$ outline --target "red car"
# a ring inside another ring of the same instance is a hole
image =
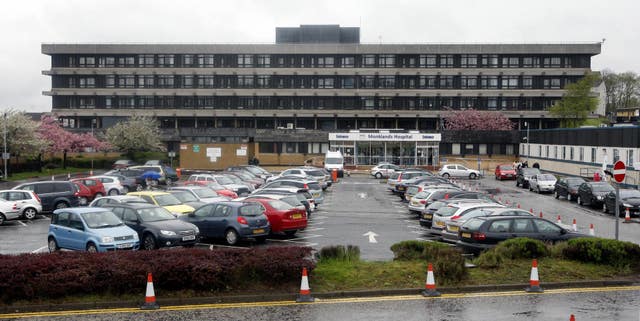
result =
[[[305,229],[308,223],[305,209],[292,206],[280,200],[263,198],[250,198],[243,201],[246,202],[258,202],[266,209],[265,213],[271,225],[271,233],[283,233],[289,236],[293,236],[298,230]]]
[[[80,206],[84,206],[88,205],[89,201],[93,199],[93,195],[90,188],[80,183],[76,182],[72,182],[76,187],[78,190],[76,193],[79,203]]]
[[[70,181],[72,182],[81,184],[89,188],[91,192],[91,196],[88,200],[92,200],[98,197],[101,197],[107,194],[104,187],[103,183],[98,179],[90,178],[77,178],[75,179],[71,179]]]
[[[512,165],[508,164],[501,164],[496,166],[495,172],[495,176],[496,180],[511,179],[515,180],[516,178],[516,171],[514,167]]]
[[[207,187],[215,191],[218,195],[228,197],[232,199],[234,199],[238,197],[237,193],[231,190],[229,190],[220,185],[210,181],[189,181],[184,183],[185,186],[193,185]]]

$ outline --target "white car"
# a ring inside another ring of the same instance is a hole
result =
[[[478,208],[490,208],[505,207],[499,204],[480,201],[476,203],[457,203],[449,204],[440,208],[433,214],[432,221],[432,226],[429,232],[436,235],[441,236],[444,229],[445,229],[446,225],[452,218],[456,219],[462,214],[468,211]]]
[[[0,200],[0,225],[5,224],[3,223],[7,220],[12,220],[17,219],[21,217],[21,212],[20,212],[16,203],[2,200]]]
[[[118,177],[103,175],[99,175],[97,176],[92,176],[88,177],[100,180],[103,183],[106,193],[111,196],[116,195],[125,194],[126,192],[124,187],[121,183]]]
[[[378,179],[391,177],[389,176],[402,168],[393,164],[385,163],[381,163],[371,169],[370,172],[371,175]]]
[[[551,174],[537,174],[532,176],[529,180],[529,191],[535,191],[538,193],[546,192],[550,192],[550,193],[554,191],[557,180],[555,176]]]
[[[470,169],[462,165],[458,164],[448,164],[442,166],[437,175],[447,178],[452,177],[467,177],[470,179],[475,179],[481,176],[480,172],[477,170]]]
[[[0,193],[0,199],[16,203],[18,210],[22,217],[28,220],[34,219],[38,213],[42,212],[42,206],[41,201],[37,195],[33,191],[23,190],[2,190]]]
[[[275,176],[273,176],[267,179],[266,182],[270,182],[277,179],[284,177],[295,177],[303,179],[311,179],[315,180],[315,177],[310,177],[310,175],[303,169],[295,168],[297,169],[288,169],[283,171],[279,174]]]

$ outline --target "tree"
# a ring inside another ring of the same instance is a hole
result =
[[[449,130],[470,130],[505,131],[511,130],[514,128],[514,124],[506,116],[499,112],[493,111],[480,111],[472,109],[468,110],[464,110],[448,111],[444,118],[445,124],[445,128]]]
[[[127,153],[131,158],[134,152],[155,151],[165,150],[160,139],[160,132],[158,124],[155,119],[143,116],[134,115],[126,121],[121,122],[112,127],[108,128],[106,132],[107,141],[116,149]]]
[[[22,156],[27,157],[31,157],[39,155],[46,147],[45,143],[37,133],[38,127],[38,123],[34,121],[23,112],[19,112],[12,110],[8,110],[0,119],[0,129],[3,130],[6,122],[7,136],[7,152],[16,157]],[[0,142],[4,145],[4,135],[0,135]]]
[[[57,119],[49,115],[43,115],[38,130],[39,135],[46,141],[47,146],[45,150],[47,152],[53,153],[68,152],[80,152],[89,149],[100,151],[106,150],[109,148],[109,144],[101,141],[91,134],[87,133],[82,134],[78,134],[70,132],[61,127]]]
[[[582,79],[575,83],[569,84],[565,87],[566,92],[562,99],[556,102],[549,110],[551,114],[559,118],[561,122],[561,126],[567,128],[577,127],[583,123],[591,112],[596,110],[599,99],[591,94],[592,87],[599,80],[599,76],[593,72],[585,75]]]
[[[632,72],[627,72],[618,74],[608,69],[602,71],[602,76],[606,89],[606,105],[607,113],[614,113],[619,109],[623,108],[636,107],[640,101],[640,76]]]

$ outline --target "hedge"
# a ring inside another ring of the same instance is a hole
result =
[[[514,259],[529,259],[546,257],[550,255],[550,251],[544,242],[534,239],[521,237],[523,238],[515,238],[504,241],[492,248],[480,254],[480,256],[475,261],[479,266],[486,267],[496,267],[501,265],[505,260]]]
[[[465,266],[465,260],[460,249],[442,243],[422,241],[411,240],[400,242],[392,245],[391,249],[394,253],[395,260],[422,260],[433,264],[434,272],[435,276],[439,283],[446,285],[455,284],[465,280],[468,276],[468,272]]]
[[[566,245],[562,247],[562,254],[565,258],[579,261],[587,263],[605,264],[617,267],[629,267],[633,269],[640,269],[640,246],[634,243],[600,238],[576,238],[568,241]]]
[[[312,249],[308,247],[272,247],[274,248],[238,249],[177,249],[153,251],[113,252],[93,254],[82,252],[62,252],[51,254],[0,255],[0,264],[5,272],[0,280],[0,301],[7,303],[19,300],[34,300],[50,298],[59,299],[71,294],[76,295],[90,294],[94,295],[107,294],[115,295],[144,293],[147,272],[153,273],[156,292],[189,290],[200,292],[220,292],[249,286],[260,285],[270,287],[280,287],[295,286],[300,280],[301,267],[306,267],[311,270],[315,267],[311,254]]]

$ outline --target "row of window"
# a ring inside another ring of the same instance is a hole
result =
[[[527,155],[561,160],[565,160],[596,163],[597,161],[597,147],[585,147],[561,146],[537,145],[534,149],[534,154],[531,153],[531,146],[525,144],[523,150]],[[635,159],[633,149],[622,149],[626,154],[626,163],[629,166],[633,166]],[[613,159],[612,163],[622,160],[621,149],[613,148]],[[585,156],[585,152],[590,154],[586,155]]]
[[[590,57],[586,55],[508,55],[486,54],[369,54],[347,55],[308,55],[300,54],[296,55],[244,54],[141,54],[137,55],[53,55],[53,67],[108,68],[157,68],[310,68],[590,68]]]
[[[104,76],[58,76],[53,79],[53,88],[184,88],[207,89],[231,88],[314,89],[560,89],[570,83],[577,81],[581,77],[567,76],[514,76],[482,75],[458,76],[432,75],[411,76],[387,75],[335,76],[263,75],[106,75]]]
[[[440,110],[448,108],[461,109],[506,110],[544,110],[551,106],[559,98],[549,97],[448,97],[441,96],[419,97],[387,97],[383,96],[347,97],[321,96],[53,96],[53,109],[76,108],[89,108],[126,109],[131,108],[166,109],[182,108],[197,109],[325,109],[360,110]]]

